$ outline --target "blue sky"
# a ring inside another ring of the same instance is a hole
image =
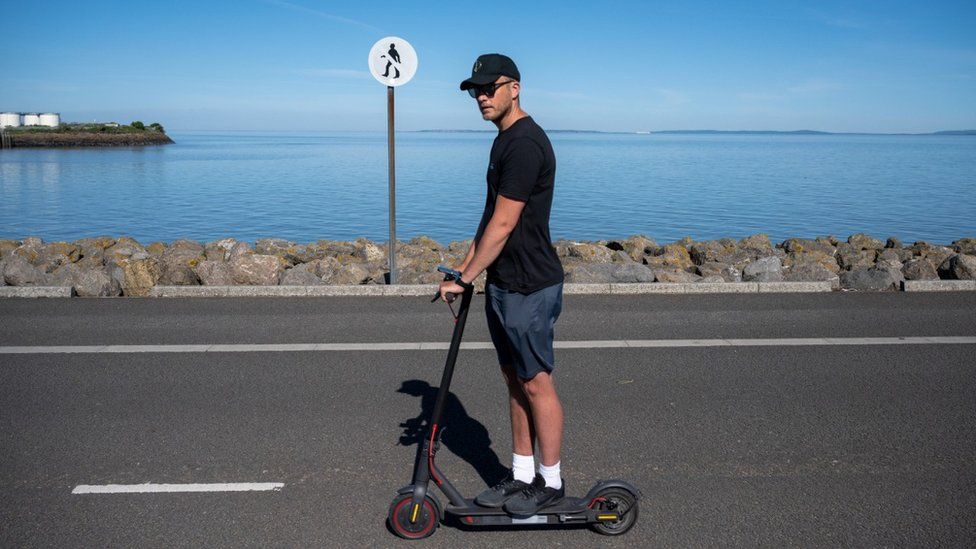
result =
[[[331,2],[319,0],[149,1],[1,1],[4,24],[0,40],[0,111],[60,111],[65,120],[159,121],[169,129],[378,130],[385,129],[385,88],[369,76],[365,59],[374,41],[394,34],[409,40],[419,53],[419,70],[413,81],[397,90],[398,129],[491,129],[479,116],[471,98],[456,89],[478,54],[497,50],[514,58],[522,71],[524,107],[546,128],[627,131],[674,129],[741,129],[912,132],[976,127],[976,2],[829,1],[709,2]]]

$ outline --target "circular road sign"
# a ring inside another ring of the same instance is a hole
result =
[[[410,81],[416,72],[418,65],[417,55],[413,47],[406,41],[399,37],[391,36],[382,39],[375,43],[370,51],[368,61],[370,72],[377,81],[386,86],[400,86]]]

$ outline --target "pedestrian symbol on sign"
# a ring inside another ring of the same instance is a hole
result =
[[[395,71],[395,76],[392,78],[399,78],[400,76],[399,65],[401,62],[399,54],[395,48],[395,44],[391,43],[387,55],[381,55],[381,58],[387,58],[387,62],[383,76],[388,78],[391,65]]]

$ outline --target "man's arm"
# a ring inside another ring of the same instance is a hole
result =
[[[519,221],[525,202],[508,198],[498,194],[493,215],[489,221],[480,239],[473,241],[464,265],[462,280],[471,284],[500,254],[511,233]]]
[[[476,250],[477,240],[473,239],[470,245],[467,253],[461,264],[456,268],[456,270],[463,273],[467,268],[470,263],[474,257]]]

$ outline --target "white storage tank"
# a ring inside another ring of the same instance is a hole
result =
[[[0,127],[18,127],[22,125],[22,118],[20,113],[8,112],[0,113]]]
[[[23,113],[23,126],[35,126],[40,125],[40,118],[38,113]]]
[[[39,117],[39,125],[55,128],[60,127],[60,117],[59,113],[42,113]]]

